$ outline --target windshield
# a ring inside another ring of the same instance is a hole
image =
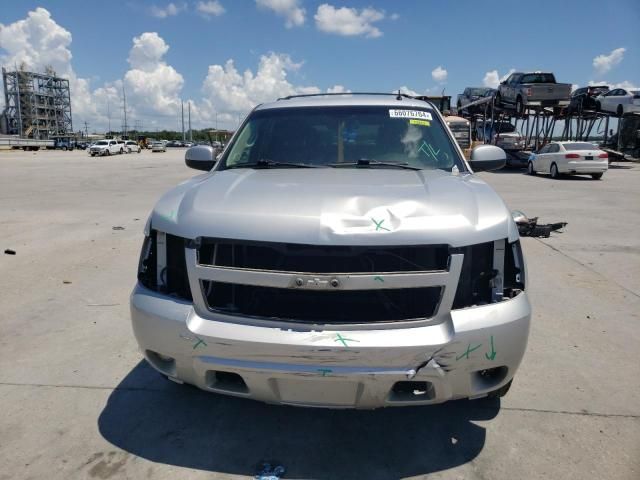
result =
[[[261,162],[282,163],[326,167],[361,163],[366,160],[372,164],[378,162],[403,164],[414,168],[451,170],[455,165],[461,171],[466,170],[458,153],[437,116],[429,109],[404,108],[400,109],[383,106],[360,107],[344,106],[340,107],[304,107],[258,110],[251,114],[220,163],[222,168],[252,167]]]
[[[564,146],[565,150],[569,151],[578,150],[594,150],[598,148],[594,144],[582,142],[577,142],[575,143],[568,143],[564,144]]]
[[[520,82],[524,84],[529,83],[555,83],[555,78],[553,74],[549,73],[537,73],[533,74],[526,74],[522,76]]]
[[[471,88],[469,94],[471,96],[481,96],[485,94],[489,89],[483,88]]]
[[[107,145],[109,144],[105,141],[99,141],[94,145]]]

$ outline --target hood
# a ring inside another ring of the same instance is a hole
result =
[[[321,168],[315,169],[232,169],[200,175],[183,183],[163,196],[154,209],[151,219],[153,228],[186,238],[209,237],[324,245],[401,245],[438,243],[459,246],[485,242],[508,237],[511,241],[517,239],[517,230],[509,212],[500,198],[487,184],[470,174],[453,174],[441,171],[349,168]]]

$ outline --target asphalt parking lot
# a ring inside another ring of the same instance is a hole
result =
[[[262,461],[279,462],[288,469],[284,478],[376,479],[397,478],[490,479],[577,478],[638,479],[640,470],[640,164],[619,164],[597,182],[587,177],[555,181],[546,176],[529,177],[515,170],[479,174],[503,196],[509,206],[547,222],[568,221],[568,228],[549,239],[522,239],[529,270],[529,290],[535,312],[528,350],[510,393],[500,401],[462,401],[431,407],[357,411],[335,411],[273,406],[206,393],[164,380],[141,361],[129,322],[128,295],[134,284],[144,222],[157,197],[171,186],[198,173],[183,166],[184,148],[161,153],[143,153],[91,159],[85,152],[0,152],[0,248],[15,250],[16,255],[0,255],[0,479],[61,478],[252,478]]]

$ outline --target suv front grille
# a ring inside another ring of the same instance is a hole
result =
[[[330,273],[369,272],[408,272],[438,270],[446,270],[449,258],[449,247],[445,245],[383,246],[331,246],[218,239],[203,239],[199,251],[198,260],[200,264],[206,265],[263,270],[297,272]]]
[[[208,307],[212,310],[228,314],[277,319],[284,321],[316,322],[326,324],[365,323],[398,321],[429,318],[433,316],[440,300],[442,287],[411,288],[378,290],[327,290],[319,291],[253,286],[207,281],[202,282]]]
[[[361,324],[430,319],[450,311],[462,266],[463,254],[451,253],[448,245],[378,246],[330,246],[201,238],[188,244],[185,256],[191,287],[200,291],[192,299],[200,312],[214,312],[229,315],[257,318],[261,320],[326,324]]]

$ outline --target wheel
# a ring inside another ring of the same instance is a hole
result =
[[[596,101],[596,103],[595,108],[596,112],[600,112],[602,108],[601,105],[600,101]]]
[[[616,113],[618,117],[622,117],[624,112],[623,107],[622,105],[618,105],[616,112]]]
[[[490,398],[499,398],[505,396],[508,392],[509,391],[513,381],[513,379],[506,384],[498,389],[488,393],[487,397]]]
[[[141,153],[141,149],[139,146],[137,153],[140,154]]]
[[[516,113],[519,115],[524,115],[524,107],[523,102],[521,97],[519,96],[516,101]]]
[[[111,151],[108,149],[106,149],[105,153],[108,157],[109,156],[111,155]]]
[[[529,161],[528,164],[527,169],[527,173],[530,175],[536,175],[536,172],[533,165],[533,162]]]
[[[602,172],[598,173],[591,174],[592,179],[596,180],[600,180],[602,178],[603,174]]]
[[[121,147],[119,153],[122,154],[124,153],[123,147],[122,149]]]
[[[558,179],[560,178],[560,174],[558,170],[557,165],[554,163],[553,163],[550,168],[550,174],[552,179]]]
[[[63,151],[67,151],[67,147],[65,146],[63,146],[62,149]]]

